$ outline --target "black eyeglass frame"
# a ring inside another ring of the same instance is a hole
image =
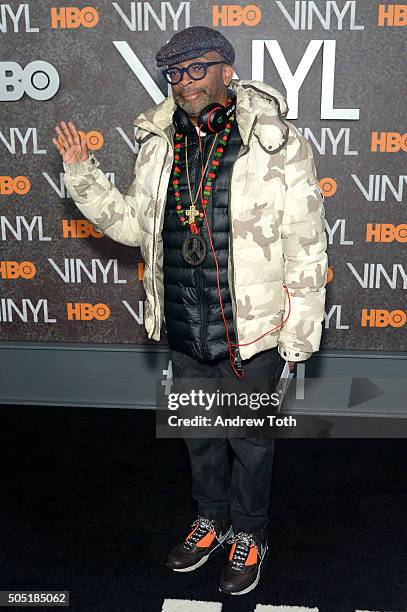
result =
[[[200,80],[205,78],[209,66],[220,64],[227,64],[227,61],[221,61],[203,62],[197,61],[199,62],[194,62],[185,67],[181,68],[176,66],[168,68],[162,71],[162,73],[167,82],[173,85],[177,84],[182,81],[184,72],[187,72],[188,76],[193,80]],[[204,69],[204,74],[200,77],[196,78],[192,76],[189,72],[189,68],[195,65],[199,65],[204,66],[205,70]],[[174,69],[178,70],[180,76],[179,80],[175,83],[168,78],[167,79],[167,74],[169,70],[174,70]]]

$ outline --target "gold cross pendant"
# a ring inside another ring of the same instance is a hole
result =
[[[200,215],[200,212],[196,209],[195,204],[192,204],[189,209],[185,211],[185,213],[189,218],[189,224],[191,224],[195,222],[195,217]]]

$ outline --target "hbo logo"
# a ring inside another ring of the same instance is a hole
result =
[[[20,99],[25,93],[32,98],[36,100],[46,100],[52,98],[58,90],[60,81],[58,73],[54,66],[45,61],[38,60],[31,62],[24,68],[14,61],[0,62],[0,101],[15,101]]]

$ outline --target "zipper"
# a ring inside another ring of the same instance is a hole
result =
[[[207,304],[205,296],[202,270],[199,265],[195,270],[200,305],[201,317],[200,340],[201,340],[202,356],[204,359],[208,357],[207,353],[206,334],[207,319],[206,312]],[[200,164],[200,154],[199,143],[198,141],[196,150],[195,161],[196,165],[195,170],[195,174],[194,189],[198,187],[200,178],[199,174],[201,169]],[[200,227],[200,233],[205,235],[206,227],[205,221],[203,222]],[[203,142],[202,152],[203,150],[203,158],[205,161],[206,145],[206,138]]]
[[[206,308],[207,304],[204,291],[203,280],[203,274],[199,265],[195,270],[197,279],[197,283],[198,291],[200,299],[201,321],[200,337],[201,341],[202,352],[202,356],[205,360],[207,357],[206,330],[207,321],[206,314]]]
[[[199,185],[200,177],[198,176],[198,172],[201,172],[200,162],[200,158],[199,141],[197,144],[196,161],[195,159],[196,164],[195,173],[195,182],[194,186],[195,188]],[[205,157],[208,147],[208,142],[206,138],[202,140],[203,144],[203,159],[205,163]],[[206,232],[206,222],[204,221],[200,227],[200,232],[205,235]],[[218,139],[218,134],[215,134],[215,141],[217,137]],[[204,187],[204,180],[202,183],[202,190]],[[213,198],[212,193],[208,198]]]
[[[231,276],[232,282],[232,286],[230,287],[232,296],[235,306],[235,314],[232,313],[232,322],[237,344],[239,345],[239,338],[237,327],[237,305],[235,289],[235,272],[233,260],[233,233],[231,215],[231,188],[233,171],[237,160],[247,154],[250,149],[250,141],[253,130],[257,121],[257,116],[256,116],[250,131],[246,148],[242,151],[239,152],[229,174],[228,191],[228,203],[229,223],[230,245],[230,249],[232,273]],[[234,349],[238,356],[240,356],[239,346]]]
[[[152,336],[155,333],[157,320],[156,311],[157,300],[156,296],[155,273],[155,260],[156,238],[156,231],[157,209],[157,205],[160,185],[163,171],[166,159],[169,149],[169,145],[166,140],[166,151],[164,156],[159,178],[154,208],[154,219],[153,234],[152,267],[152,281],[154,304],[153,312],[154,314],[154,324]]]
[[[196,148],[196,152],[194,156],[195,158],[195,175],[193,189],[194,187],[195,191],[199,184],[199,180],[198,171],[200,168],[200,154],[199,143],[198,141]],[[203,157],[205,160],[205,142],[204,140],[203,147]],[[202,232],[204,228],[205,223],[202,223],[200,231]]]

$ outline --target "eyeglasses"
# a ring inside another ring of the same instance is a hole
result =
[[[191,79],[195,80],[199,80],[205,77],[207,73],[208,67],[213,65],[220,64],[225,64],[228,62],[222,61],[215,61],[211,62],[195,62],[185,67],[181,68],[175,67],[161,71],[167,81],[171,84],[178,84],[182,79],[185,71]]]

